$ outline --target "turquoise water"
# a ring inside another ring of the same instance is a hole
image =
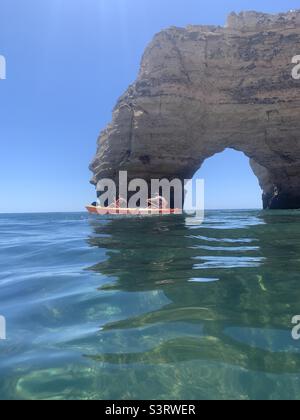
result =
[[[219,211],[207,213],[204,225],[198,225],[183,216],[136,218],[102,218],[82,214],[0,215],[0,313],[7,319],[7,341],[0,341],[0,399],[300,399],[300,342],[293,341],[291,335],[291,318],[300,313],[300,212]]]

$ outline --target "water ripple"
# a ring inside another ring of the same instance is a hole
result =
[[[204,223],[184,216],[143,218],[91,217],[84,214],[22,215],[0,215],[0,314],[7,316],[8,340],[0,342],[0,398],[53,399],[250,399],[261,398],[300,399],[300,358],[299,343],[291,339],[291,318],[300,311],[299,277],[300,265],[300,212],[219,211],[206,213]]]

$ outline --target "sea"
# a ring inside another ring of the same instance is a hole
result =
[[[300,342],[294,338],[292,321],[300,312],[300,211],[238,211],[206,211],[204,222],[188,216],[94,216],[82,213],[0,215],[0,314],[6,338],[0,341],[0,400],[6,400],[169,400],[251,400],[300,399]]]

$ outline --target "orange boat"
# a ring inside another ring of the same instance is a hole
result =
[[[138,208],[112,208],[96,206],[88,205],[90,206],[86,206],[87,211],[92,214],[105,215],[109,215],[107,214],[114,215],[159,215],[178,214],[176,215],[182,214],[182,210],[178,209],[158,209],[144,208],[146,209]]]

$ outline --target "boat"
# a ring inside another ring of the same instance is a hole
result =
[[[182,210],[178,209],[170,209],[148,208],[119,208],[103,207],[97,206],[89,205],[85,207],[90,214],[105,215],[160,215],[167,215],[174,214],[172,215],[178,214],[176,215],[182,214]]]

